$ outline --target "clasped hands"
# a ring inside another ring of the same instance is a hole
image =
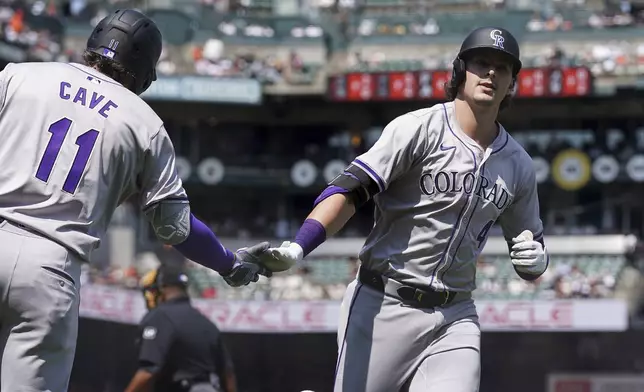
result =
[[[262,242],[252,246],[239,249],[234,253],[235,260],[231,270],[221,275],[227,284],[233,287],[245,286],[253,282],[257,282],[260,275],[271,277],[273,272],[279,272],[287,270],[298,262],[303,259],[303,250],[297,243],[286,241],[279,247],[270,247],[270,242]]]

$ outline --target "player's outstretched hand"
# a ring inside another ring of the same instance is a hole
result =
[[[539,275],[543,273],[547,267],[547,259],[545,250],[540,242],[534,241],[532,232],[525,230],[518,236],[512,239],[513,243],[510,254],[512,263],[519,272],[534,275]]]
[[[300,245],[294,242],[284,241],[280,247],[271,248],[260,257],[260,263],[272,272],[279,272],[287,270],[303,259],[303,250]]]
[[[228,285],[235,287],[245,286],[252,282],[257,282],[260,274],[269,278],[273,273],[263,266],[260,261],[259,257],[266,252],[270,247],[270,242],[263,242],[253,246],[239,249],[234,253],[235,257],[235,262],[230,272],[222,276]]]

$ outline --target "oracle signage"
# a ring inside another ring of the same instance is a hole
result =
[[[480,324],[489,330],[514,328],[527,329],[570,329],[575,327],[573,318],[574,306],[574,302],[562,302],[558,301],[550,304],[538,306],[531,302],[496,302],[486,302],[477,304]]]
[[[330,328],[334,330],[338,315],[339,309],[334,306],[329,307],[327,301],[300,301],[296,302],[286,301],[211,301],[197,300],[194,304],[200,311],[216,323],[222,330],[240,332],[292,333],[303,332],[327,332]]]
[[[339,309],[339,304],[334,301],[232,301],[197,299],[192,299],[192,304],[210,319],[214,321],[223,331],[248,332],[292,333],[303,332],[324,332],[335,331]],[[94,284],[85,284],[81,290],[80,316],[83,317],[129,324],[138,324],[146,312],[145,304],[139,291]]]
[[[628,323],[627,307],[625,301],[609,299],[603,300],[589,299],[585,300],[519,301],[475,301],[482,331],[622,331],[627,329]],[[222,330],[232,332],[273,333],[337,332],[340,303],[336,301],[240,301],[193,299],[192,303],[206,316],[217,323]],[[147,311],[140,291],[93,284],[87,284],[82,287],[80,310],[81,317],[131,324],[137,324]]]
[[[406,72],[352,73],[330,76],[328,90],[329,99],[333,101],[394,101],[417,100],[440,100],[445,98],[444,84],[451,78],[451,71],[439,70],[435,71],[412,71]],[[565,67],[563,68],[523,68],[519,74],[515,90],[515,96],[522,98],[551,97],[579,97],[591,95],[592,89],[592,75],[587,67]]]
[[[476,301],[476,305],[482,330],[489,331],[516,330],[545,331],[625,331],[628,327],[628,313],[627,304],[623,301],[611,299],[598,299],[596,300],[574,300],[530,301]],[[599,313],[602,317],[596,317]]]
[[[145,303],[140,292],[123,289],[118,287],[94,284],[84,284],[81,289],[81,299],[79,312],[82,317],[118,322],[128,324],[137,324],[146,311]]]
[[[550,374],[548,378],[547,392],[639,392],[644,391],[644,377],[640,374]]]

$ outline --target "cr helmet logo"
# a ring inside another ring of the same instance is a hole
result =
[[[505,38],[502,35],[502,31],[497,29],[495,29],[490,32],[490,38],[495,41],[493,45],[502,49],[504,49],[504,46],[503,46]]]

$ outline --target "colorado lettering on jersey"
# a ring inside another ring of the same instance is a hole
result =
[[[435,173],[423,173],[420,178],[420,188],[422,193],[428,196],[434,195],[437,193],[464,193],[468,195],[473,193],[478,197],[490,202],[500,211],[504,210],[507,205],[511,202],[511,197],[505,188],[499,183],[494,183],[484,176],[481,177],[481,181],[476,185],[476,178],[473,172],[461,173],[457,171],[445,172],[447,171],[439,171]]]
[[[91,109],[99,108],[98,112],[103,118],[108,118],[110,109],[119,107],[112,100],[106,99],[104,95],[99,94],[95,92],[88,92],[85,87],[72,88],[72,86],[69,82],[64,81],[60,82],[59,97],[64,100],[72,100],[72,102]],[[71,98],[73,93],[73,99]]]

